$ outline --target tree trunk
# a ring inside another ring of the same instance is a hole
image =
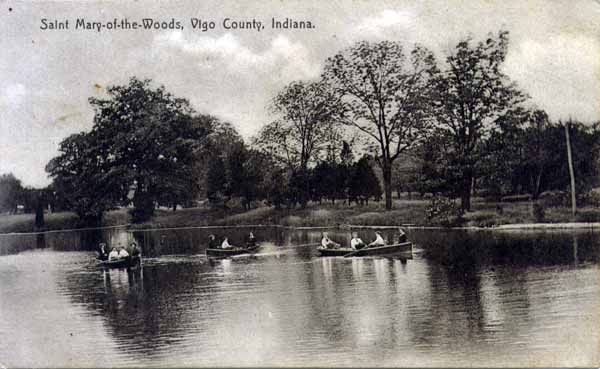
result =
[[[35,226],[37,230],[39,230],[43,229],[45,225],[44,214],[44,205],[40,195],[37,195],[38,197],[36,201],[35,222]]]
[[[540,194],[540,187],[541,183],[542,171],[540,170],[537,175],[535,179],[535,181],[533,199],[537,200]]]
[[[575,176],[574,172],[572,156],[570,139],[569,128],[569,121],[565,125],[566,142],[567,148],[568,164],[570,176],[571,197],[572,211],[572,215],[574,216],[577,210],[576,199]]]
[[[134,222],[138,222],[147,220],[153,215],[154,211],[154,202],[151,196],[147,192],[137,189],[134,195],[133,201],[134,207],[132,217]]]
[[[385,201],[385,206],[386,210],[392,210],[392,183],[391,179],[392,175],[392,168],[390,163],[385,163],[382,167],[384,183]]]
[[[473,180],[473,174],[471,170],[467,170],[462,181],[460,190],[461,202],[461,208],[466,212],[471,210],[471,200]]]

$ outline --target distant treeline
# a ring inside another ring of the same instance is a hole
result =
[[[75,211],[84,222],[99,222],[104,212],[117,206],[132,206],[133,221],[143,221],[151,216],[157,206],[194,206],[203,198],[218,206],[232,206],[232,199],[239,199],[246,209],[261,201],[279,207],[306,206],[309,201],[345,201],[349,204],[385,198],[386,208],[392,208],[392,191],[429,193],[459,200],[462,211],[469,211],[474,193],[499,200],[502,196],[527,194],[535,199],[546,191],[571,192],[565,136],[566,130],[570,131],[577,195],[584,196],[599,183],[600,124],[585,125],[580,122],[552,122],[544,111],[534,108],[526,94],[501,71],[508,47],[508,32],[502,31],[476,42],[470,39],[461,40],[443,61],[437,61],[432,52],[418,45],[410,49],[395,41],[360,42],[328,58],[320,80],[291,82],[275,95],[269,108],[275,119],[264,126],[250,142],[245,142],[231,125],[211,116],[195,112],[187,100],[173,96],[162,87],[154,87],[151,81],[132,77],[128,84],[107,88],[107,98],[89,98],[95,113],[92,131],[70,135],[60,143],[58,156],[45,167],[53,180],[49,193],[55,207]],[[14,209],[14,196],[4,196],[13,201],[2,209]]]

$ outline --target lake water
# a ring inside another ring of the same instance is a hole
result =
[[[313,244],[321,238],[319,230],[252,229],[263,245],[258,254],[219,260],[207,259],[203,253],[208,233],[230,236],[230,243],[240,243],[249,228],[189,229],[129,232],[122,228],[98,231],[56,232],[39,235],[0,235],[0,366],[249,366],[503,366],[561,366],[578,365],[597,366],[600,362],[600,234],[591,232],[476,232],[428,230],[407,230],[408,237],[415,243],[413,259],[406,260],[390,258],[319,258]],[[143,267],[131,270],[103,270],[95,267],[95,250],[100,240],[114,245],[134,240],[144,247]],[[348,231],[330,230],[331,237],[338,242],[349,242]],[[372,231],[361,230],[363,239],[372,239]]]

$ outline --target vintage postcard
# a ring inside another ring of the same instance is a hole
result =
[[[38,1],[0,0],[0,368],[88,367],[600,367],[600,0],[534,0],[412,1],[408,0],[116,1]]]

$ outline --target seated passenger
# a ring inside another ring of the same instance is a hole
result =
[[[220,246],[215,237],[215,235],[211,234],[209,236],[208,248],[211,249],[219,249],[220,247]]]
[[[326,249],[333,249],[338,248],[341,246],[339,244],[329,239],[328,234],[329,233],[325,232],[324,231],[323,236],[321,243],[322,247]]]
[[[229,238],[225,237],[221,245],[221,248],[224,249],[228,249],[233,248],[233,246],[229,244],[228,239]]]
[[[358,236],[357,232],[353,232],[352,234],[351,245],[352,249],[357,250],[364,248],[366,245]]]
[[[400,229],[399,227],[398,232],[398,243],[403,243],[407,242],[407,238],[406,234],[401,227]]]
[[[385,242],[380,233],[381,232],[376,231],[375,233],[376,235],[376,239],[367,246],[372,247],[377,247],[384,246],[385,244]]]
[[[124,247],[121,247],[121,249],[118,254],[119,259],[120,258],[124,258],[129,257],[129,253],[127,251]]]
[[[246,241],[246,247],[248,248],[252,248],[256,246],[256,239],[252,232],[250,232],[248,237]]]
[[[114,246],[108,256],[108,259],[109,261],[120,258],[119,257],[119,253]]]

